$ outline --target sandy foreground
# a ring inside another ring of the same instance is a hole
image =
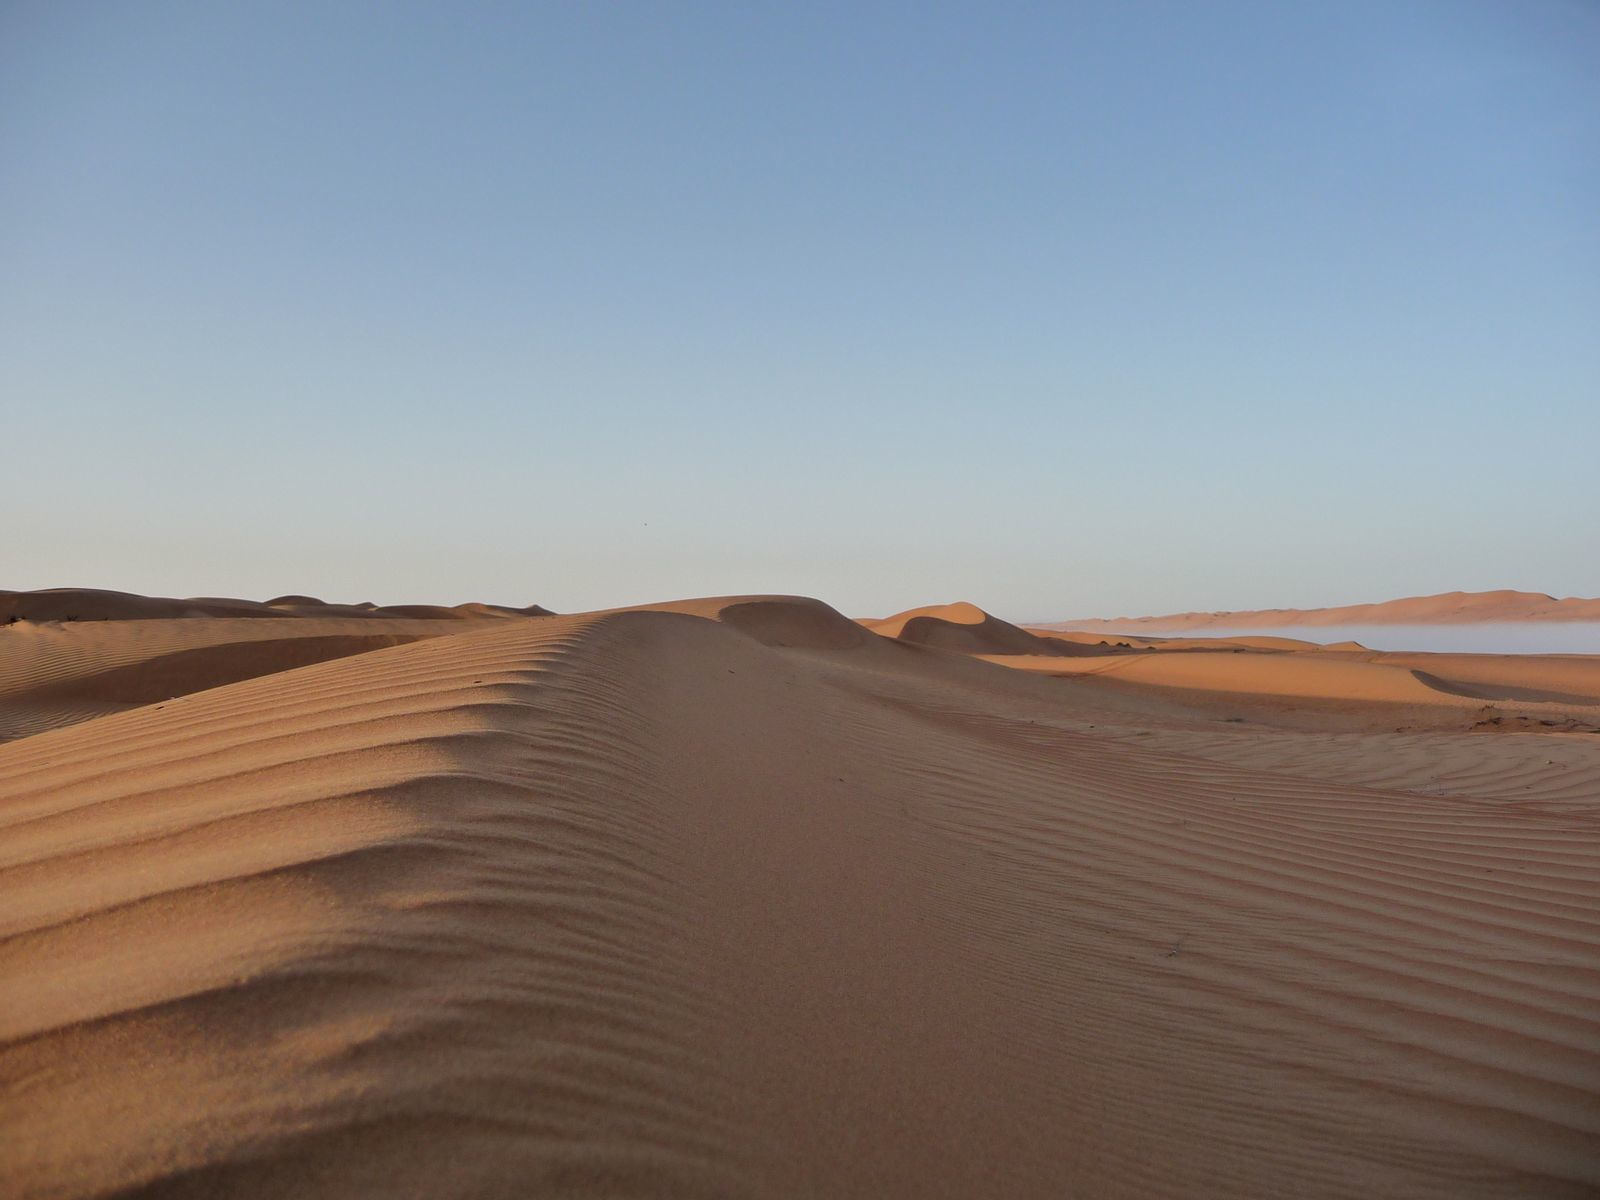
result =
[[[0,635],[0,1193],[7,1196],[1586,1197],[1600,1193],[1600,657],[1382,654],[1267,638],[1162,640],[1018,629],[964,604],[855,623],[812,599],[747,596],[560,617],[513,609],[336,609],[299,596],[244,610],[80,593],[17,594]]]

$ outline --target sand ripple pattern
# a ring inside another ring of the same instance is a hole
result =
[[[1266,744],[1199,729],[1090,728],[1072,685],[916,645],[867,638],[819,605],[745,599],[470,631],[233,684],[0,746],[0,1120],[10,1192],[23,1196],[608,1196],[1585,1197],[1600,1189],[1600,840],[1578,760],[1541,775],[1515,739],[1395,742],[1398,767],[1312,736]],[[1484,786],[1424,788],[1403,760],[1467,749],[1460,769]]]
[[[651,782],[639,674],[627,652],[609,653],[606,629],[560,619],[525,629],[425,643],[258,680],[27,740],[0,751],[0,889],[15,899],[0,917],[0,1065],[9,1195],[297,1195],[716,1194],[727,1174],[684,1047],[707,1016],[673,965],[681,911],[666,799]]]

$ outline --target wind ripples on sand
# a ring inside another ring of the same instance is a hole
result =
[[[813,600],[741,597],[573,617],[512,618],[400,645],[283,671],[285,651],[226,653],[227,669],[269,673],[0,745],[0,1115],[9,1193],[28,1198],[117,1195],[886,1197],[1585,1196],[1600,1188],[1600,829],[1581,793],[1600,777],[1600,738],[1581,733],[1303,733],[1231,722],[1236,694],[1194,691],[1196,672],[1295,671],[1295,653],[1173,652],[1184,688],[1176,701],[1121,671],[1054,676],[1113,660],[1031,636],[968,606],[919,612],[872,633]],[[1548,681],[1476,660],[1471,678],[1339,657],[1331,682],[1424,702],[1469,722],[1490,693],[1549,712],[1590,685],[1587,667],[1559,662]],[[169,661],[184,638],[152,621],[158,655],[125,646],[109,660],[213,679],[221,651]],[[58,657],[75,681],[97,676],[77,652]]]

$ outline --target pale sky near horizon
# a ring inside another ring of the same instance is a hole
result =
[[[712,5],[0,3],[0,587],[97,586],[152,593],[452,603],[474,599],[576,610],[690,595],[774,591],[813,594],[856,616],[963,598],[1015,619],[1350,603],[1462,588],[1600,595],[1600,4],[1563,0],[1292,4]]]

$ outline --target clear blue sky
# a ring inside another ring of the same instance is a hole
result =
[[[1351,602],[1461,587],[1600,594],[1600,6],[1583,0],[912,5],[0,3],[0,587],[97,586],[179,595],[311,592],[335,600],[540,602],[563,610],[749,590],[813,593],[856,615],[966,597],[1013,618]]]

